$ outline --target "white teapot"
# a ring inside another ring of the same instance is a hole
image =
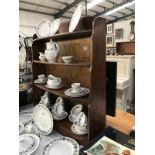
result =
[[[52,41],[51,39],[50,42],[47,42],[46,45],[45,55],[46,59],[50,62],[56,62],[58,57],[59,51],[59,47],[57,43]]]

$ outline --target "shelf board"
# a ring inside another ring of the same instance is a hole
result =
[[[73,39],[80,38],[90,37],[92,33],[92,30],[83,30],[85,31],[73,32],[69,33],[68,31],[68,33],[64,33],[56,34],[53,36],[44,37],[35,39],[33,42],[39,41],[43,41],[44,42],[49,41],[49,39],[52,39],[54,41],[65,40],[69,40]]]
[[[80,67],[90,67],[90,63],[86,62],[79,62],[71,63],[67,64],[62,62],[57,62],[53,63],[49,62],[45,61],[47,62],[42,62],[38,60],[35,60],[32,62],[40,64],[54,65],[68,66],[72,66],[75,67],[73,66],[77,67],[75,66]]]
[[[49,91],[48,92],[53,94],[59,96],[69,99],[69,100],[80,101],[81,105],[82,104],[88,105],[89,101],[89,95],[87,95],[83,97],[76,98],[70,97],[65,95],[64,92],[64,91],[69,88],[64,87],[56,90],[55,89],[51,89],[47,88],[45,84],[35,84],[33,85],[45,91]]]
[[[72,137],[72,138],[77,140],[78,142],[79,143],[83,145],[87,143],[88,141],[88,134],[86,135],[78,135],[74,134],[71,130],[71,127],[72,123],[68,121],[70,120],[66,119],[64,120],[58,121],[54,121],[54,129],[58,132],[66,136]]]

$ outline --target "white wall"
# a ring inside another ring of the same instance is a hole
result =
[[[114,46],[116,46],[116,42],[128,42],[129,41],[128,37],[131,29],[130,22],[135,20],[133,19],[129,19],[131,20],[120,21],[122,22],[117,22],[113,24],[114,28],[113,33],[108,35],[114,35]],[[115,39],[115,29],[121,29],[119,28],[123,28],[123,39]]]
[[[49,19],[51,22],[54,18],[54,17],[49,15],[39,14],[40,13],[35,13],[24,11],[19,11],[19,34],[23,37],[25,37],[25,35],[28,36],[33,36],[33,35],[35,32],[35,28],[39,23],[42,19]]]

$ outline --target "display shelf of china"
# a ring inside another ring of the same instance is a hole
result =
[[[45,42],[49,41],[51,38],[53,41],[66,40],[75,39],[80,38],[84,38],[88,37],[92,34],[92,30],[82,30],[84,31],[70,32],[63,33],[52,35],[54,36],[43,37],[35,39],[34,42],[40,41]]]
[[[85,134],[87,135],[79,135],[75,134],[71,131],[71,127],[73,123],[72,123],[67,119],[63,119],[65,120],[58,121],[54,121],[54,129],[59,132],[63,133],[67,136],[74,138],[72,139],[77,139],[78,142],[85,144],[88,142],[88,138],[86,137],[89,135]]]
[[[62,98],[66,98],[72,100],[76,100],[80,102],[81,104],[88,105],[89,103],[89,95],[83,96],[84,97],[74,98],[70,97],[65,95],[64,93],[67,88],[65,87],[64,87],[60,89],[54,90],[56,89],[50,89],[45,86],[47,85],[39,84],[34,84],[35,86],[43,90],[56,95],[59,96],[64,97]]]
[[[72,123],[68,121],[68,117],[64,120],[54,122],[54,129],[65,136],[68,136],[77,140],[80,144],[84,144],[93,138],[106,127],[106,59],[105,55],[106,51],[106,46],[105,42],[106,36],[106,19],[99,17],[81,17],[75,30],[68,32],[70,24],[70,20],[61,22],[58,30],[56,34],[52,36],[42,37],[35,39],[32,46],[33,52],[33,80],[35,80],[39,74],[43,74],[47,75],[51,74],[54,76],[61,78],[63,87],[59,89],[51,89],[46,87],[46,84],[37,84],[33,83],[33,101],[34,105],[38,102],[45,91],[49,92],[53,98],[60,96],[69,101],[64,103],[66,107],[66,111],[69,113],[71,111],[67,111],[77,104],[82,104],[84,107],[84,111],[88,118],[88,134],[82,136],[75,134],[71,131],[71,127]],[[89,94],[83,97],[72,97],[65,95],[65,91],[69,89],[73,83],[79,83],[89,89]],[[68,64],[62,63],[62,56],[73,56],[73,62]],[[48,62],[42,61],[44,62],[39,61],[39,57],[40,53],[43,53]],[[51,64],[50,59],[54,60]],[[51,59],[54,57],[56,59]]]
[[[69,66],[75,66],[86,67],[90,67],[90,63],[86,62],[76,62],[70,63],[66,64],[68,63],[58,62],[52,63],[47,61],[43,62],[42,62],[38,60],[34,60],[33,62],[35,63],[44,64],[56,65]]]

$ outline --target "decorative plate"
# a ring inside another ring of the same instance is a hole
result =
[[[63,93],[67,96],[72,97],[81,97],[87,95],[89,93],[89,89],[87,88],[82,88],[85,90],[79,93],[72,93],[72,89],[74,88],[70,88],[68,89]]]
[[[19,123],[19,134],[21,134],[24,130],[24,124],[23,123]]]
[[[50,23],[52,22],[48,21],[50,20],[44,19],[41,21],[40,22],[36,28],[36,33],[39,38],[41,37],[45,37],[49,36],[50,32]]]
[[[69,28],[69,32],[73,32],[75,29],[80,19],[82,12],[82,5],[81,4],[79,5],[78,6],[75,10],[72,16],[72,18],[70,22]]]
[[[60,138],[56,138],[48,142],[45,146],[43,150],[42,155],[79,155],[79,145],[74,139],[67,137],[58,137]]]
[[[19,138],[19,155],[30,155],[38,148],[40,141],[39,137],[35,135],[31,134],[22,134],[24,135],[20,135]]]
[[[21,114],[19,117],[19,121],[23,124],[25,125],[23,126],[27,125],[31,120],[32,122],[33,117],[32,119],[32,113],[24,113],[26,114]]]
[[[45,80],[41,81],[38,79],[34,80],[34,83],[39,84],[45,84],[47,81],[47,77]]]
[[[35,124],[41,133],[41,134],[45,135],[49,135],[51,132],[53,128],[53,118],[51,113],[48,108],[44,105],[43,104],[39,104],[35,106],[33,110],[33,119]]]
[[[47,85],[49,84],[46,84],[46,87],[50,89],[59,89],[63,87],[63,85],[57,86],[59,87],[51,87]]]
[[[58,30],[60,25],[60,19],[55,19],[50,25],[50,35],[54,35]]]
[[[74,124],[71,126],[71,128],[72,132],[78,135],[84,135],[88,133],[88,129],[86,127],[84,131],[82,126],[82,130],[81,131],[79,126],[78,130]]]

